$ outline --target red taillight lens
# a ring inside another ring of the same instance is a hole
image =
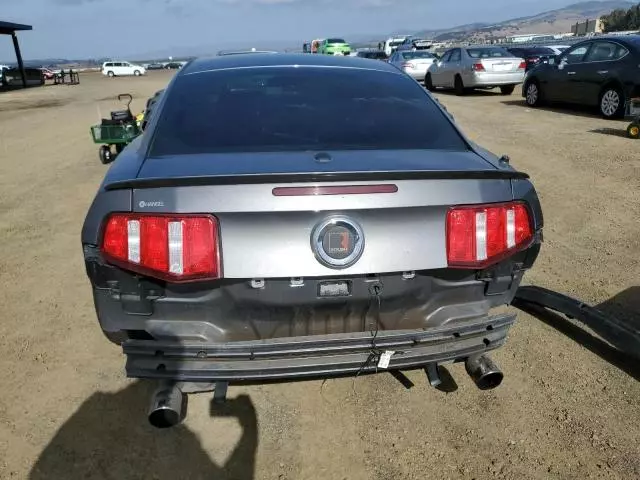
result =
[[[102,253],[109,262],[130,270],[154,277],[176,282],[220,278],[219,260],[219,239],[217,222],[213,216],[187,215],[163,215],[113,214],[106,221],[102,243]]]
[[[470,268],[483,268],[527,247],[533,238],[533,233],[528,208],[522,203],[501,204],[455,207],[447,212],[447,258],[449,267]]]
[[[522,61],[519,66],[518,68],[521,69],[526,69],[526,61]]]
[[[484,65],[481,63],[477,63],[472,65],[472,69],[477,72],[485,71]]]
[[[405,68],[414,69],[416,65],[410,62],[406,62],[402,64],[402,67]]]

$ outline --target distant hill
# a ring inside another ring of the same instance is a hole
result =
[[[484,23],[477,23],[444,29],[419,31],[417,35],[441,41],[456,40],[463,37],[473,36],[479,38],[493,36],[503,36],[524,33],[561,33],[570,32],[571,26],[580,21],[597,18],[619,8],[628,9],[636,3],[625,0],[608,0],[606,1],[587,1],[573,4],[559,9],[543,12],[535,15],[511,19],[494,24]]]

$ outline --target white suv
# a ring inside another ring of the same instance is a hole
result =
[[[102,67],[102,74],[110,77],[131,75],[138,76],[146,74],[146,70],[143,66],[132,64],[128,62],[120,61],[122,62],[105,62]]]

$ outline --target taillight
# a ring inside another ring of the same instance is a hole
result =
[[[476,63],[472,65],[472,69],[477,72],[480,72],[485,71],[484,65],[481,63]]]
[[[189,281],[220,278],[220,274],[218,226],[215,218],[208,215],[159,215],[123,214],[117,213],[108,217],[104,230],[101,250],[106,260],[125,269],[173,282]]]
[[[416,65],[410,62],[405,62],[407,63],[403,63],[402,66],[403,68],[407,68],[414,69]]]
[[[520,64],[518,68],[521,69],[526,69],[526,61],[523,60]]]
[[[446,230],[447,241],[447,259],[449,267],[466,268],[483,268],[500,260],[528,246],[534,238],[528,208],[522,203],[509,203],[507,204],[498,204],[452,207],[447,214]]]

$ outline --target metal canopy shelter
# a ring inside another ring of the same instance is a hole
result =
[[[26,74],[23,61],[21,54],[17,37],[16,31],[23,31],[32,30],[32,26],[28,25],[6,22],[0,21],[0,34],[7,35],[11,35],[13,42],[14,47],[18,65],[19,70],[20,69],[23,87],[27,88],[27,83]]]

